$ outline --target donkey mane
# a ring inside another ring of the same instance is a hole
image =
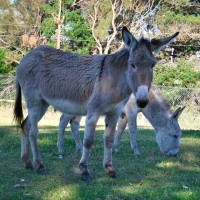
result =
[[[110,56],[110,62],[113,63],[114,67],[119,68],[124,67],[122,66],[127,66],[127,62],[129,57],[129,53],[127,49],[124,48],[116,52]]]

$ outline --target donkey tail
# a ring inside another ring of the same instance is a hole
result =
[[[17,79],[16,80],[16,95],[14,109],[14,121],[16,121],[22,128],[23,119],[24,117],[23,116],[22,101],[22,96],[21,87]]]

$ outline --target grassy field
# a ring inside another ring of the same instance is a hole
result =
[[[151,130],[140,129],[138,135],[138,143],[141,153],[141,157],[134,157],[130,148],[128,132],[124,133],[121,144],[121,151],[118,153],[113,153],[113,162],[114,166],[117,171],[117,178],[113,179],[109,178],[105,173],[102,166],[103,150],[103,143],[102,136],[104,127],[98,125],[89,165],[93,179],[89,182],[84,182],[80,180],[80,172],[78,166],[80,155],[75,149],[75,144],[68,128],[65,143],[65,157],[62,159],[58,159],[56,144],[57,136],[57,126],[41,124],[39,128],[40,133],[38,138],[40,150],[43,162],[49,170],[48,176],[40,176],[34,171],[26,170],[20,158],[20,141],[21,135],[14,125],[9,125],[8,121],[4,122],[0,121],[0,200],[16,200],[20,199],[25,200],[56,200],[60,199],[73,200],[118,200],[139,199],[143,200],[147,199],[160,200],[170,199],[171,200],[200,200],[200,131],[184,130],[181,145],[180,154],[176,157],[167,157],[161,154],[155,140],[154,132]],[[81,135],[83,136],[83,127],[81,127]]]

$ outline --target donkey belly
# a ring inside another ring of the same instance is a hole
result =
[[[75,116],[76,115],[86,115],[86,107],[85,105],[81,105],[77,103],[67,100],[61,99],[51,99],[45,98],[46,101],[56,109],[66,114]]]

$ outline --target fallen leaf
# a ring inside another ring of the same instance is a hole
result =
[[[142,181],[139,185],[139,186],[143,186],[144,184]]]

